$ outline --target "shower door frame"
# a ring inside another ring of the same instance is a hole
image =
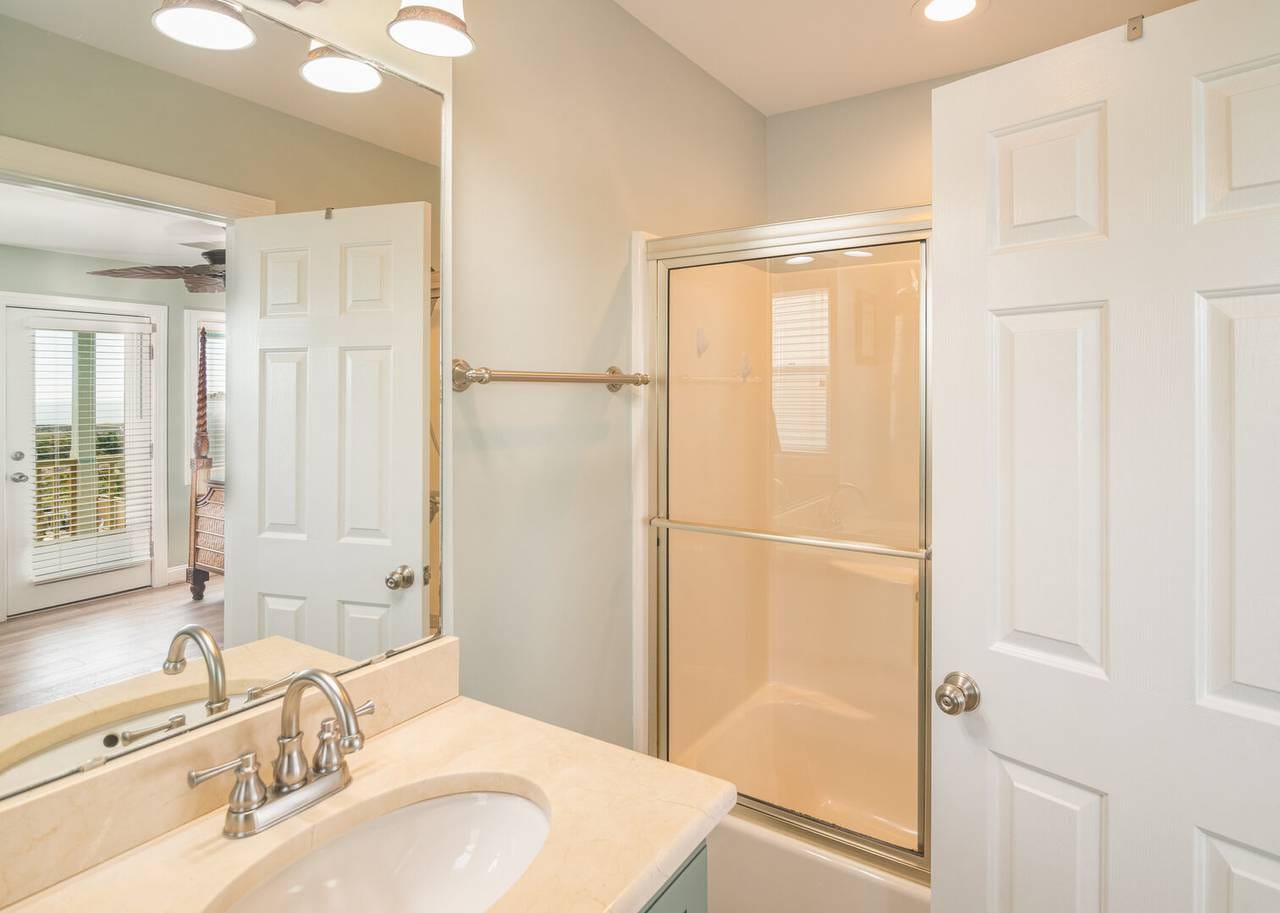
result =
[[[751,539],[910,558],[918,562],[918,696],[917,851],[909,850],[740,794],[738,804],[842,852],[861,857],[926,882],[930,867],[930,610],[930,472],[929,433],[931,326],[931,273],[929,266],[931,207],[922,206],[652,240],[646,244],[656,305],[654,451],[656,470],[656,512],[648,522],[653,534],[648,541],[656,586],[650,591],[650,609],[656,628],[656,671],[650,691],[651,749],[661,759],[669,759],[669,657],[668,528]],[[920,447],[920,504],[918,549],[907,550],[834,539],[766,533],[671,520],[669,510],[668,466],[669,454],[668,398],[670,279],[672,270],[912,241],[921,242],[919,409]]]

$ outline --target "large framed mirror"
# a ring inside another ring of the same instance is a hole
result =
[[[439,634],[442,598],[440,233],[442,98],[430,90],[246,8],[229,35],[154,19],[160,0],[0,0],[0,76],[6,88],[0,131],[0,449],[4,462],[0,564],[0,800],[278,697],[291,675],[306,667],[346,671]]]

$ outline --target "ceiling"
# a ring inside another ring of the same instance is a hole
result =
[[[343,95],[322,90],[303,81],[297,72],[310,46],[307,37],[246,11],[246,17],[257,34],[256,44],[242,51],[210,51],[183,45],[163,36],[149,25],[159,0],[0,0],[0,13],[72,39],[206,85],[232,95],[432,164],[440,164],[441,130],[441,100],[435,93],[397,78],[386,77],[378,89],[363,95]]]
[[[1183,4],[1189,0],[992,0],[984,11],[953,23],[934,23],[912,14],[912,0],[696,0],[616,0],[624,8],[703,69],[767,116],[916,82],[980,69],[1017,59],[1123,24],[1139,12],[1149,15]]]
[[[225,243],[225,230],[221,225],[166,212],[135,207],[51,189],[21,187],[0,182],[0,245],[40,249],[137,264],[158,265],[193,265],[203,262],[199,250],[184,245],[184,241],[222,248]]]

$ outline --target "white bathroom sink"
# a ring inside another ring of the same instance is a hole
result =
[[[511,794],[476,792],[451,795],[406,806],[365,823],[298,860],[234,905],[228,913],[482,913],[494,904],[519,878],[542,848],[549,830],[549,818],[534,802]]]

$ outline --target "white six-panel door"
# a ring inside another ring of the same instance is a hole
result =
[[[430,211],[424,202],[241,219],[231,230],[228,287],[228,412],[226,637],[233,645],[276,633],[360,660],[421,636],[423,632],[427,447],[425,359],[429,293]],[[384,578],[402,564],[414,571],[412,586],[389,590]]]
[[[933,893],[935,913],[1270,913],[1280,912],[1280,593],[1274,568],[1280,551],[1280,4],[1272,0],[1201,0],[1145,20],[1145,37],[1130,43],[1120,28],[944,87],[934,95],[933,679],[965,671],[982,689],[979,707],[957,717],[933,710]]]

